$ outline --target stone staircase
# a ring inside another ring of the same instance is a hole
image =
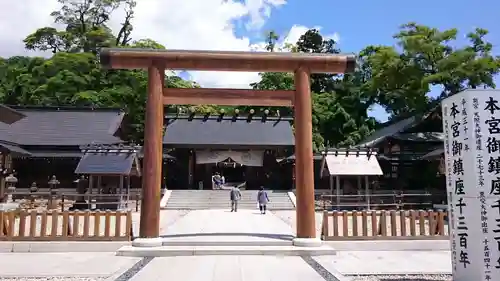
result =
[[[190,210],[213,209],[230,209],[229,190],[172,190],[172,191],[164,209],[181,209]],[[286,191],[277,191],[267,190],[270,201],[268,205],[268,210],[293,210],[295,208]],[[256,201],[258,190],[241,190],[242,197],[238,206],[239,209],[257,209],[257,201]]]

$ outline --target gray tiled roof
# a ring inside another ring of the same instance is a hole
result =
[[[167,119],[165,136],[163,141],[165,146],[176,147],[185,147],[196,148],[209,147],[213,148],[218,147],[269,147],[294,146],[294,137],[290,121],[271,119],[264,121],[259,117],[247,122],[247,118],[240,118],[234,121],[230,118],[218,120],[216,116],[206,119],[197,117],[190,120],[186,118],[171,119]]]
[[[1,148],[5,149],[11,153],[15,156],[22,155],[20,156],[30,155],[30,152],[27,151],[19,147],[17,144],[4,142],[5,141],[0,141],[0,148]]]
[[[421,158],[424,159],[431,159],[440,157],[443,153],[444,155],[444,149],[443,147],[439,147],[434,150],[426,154]]]
[[[359,144],[355,146],[367,146],[369,147],[374,146],[388,137],[394,135],[414,126],[418,119],[416,116],[412,116],[412,117],[404,119],[400,121],[378,130],[373,133]]]
[[[71,151],[59,150],[33,150],[31,153],[30,158],[81,158],[83,155],[83,153],[79,151],[69,150]]]
[[[392,136],[392,137],[396,139],[409,141],[424,142],[439,142],[437,143],[444,141],[444,133],[440,132],[418,132],[416,133],[406,133],[396,134]]]
[[[313,160],[321,160],[323,159],[323,155],[321,154],[313,154]],[[293,160],[293,162],[296,158],[295,155],[296,154],[292,155],[283,159],[284,160]]]
[[[75,171],[76,174],[99,174],[122,175],[126,175],[130,174],[133,164],[136,159],[136,153],[107,153],[91,152],[85,154],[81,159]]]
[[[27,117],[11,125],[0,123],[0,140],[3,140],[16,143],[20,145],[71,146],[76,146],[93,143],[100,144],[108,144],[121,142],[121,140],[113,135],[119,127],[123,118],[124,114],[117,109],[90,109],[64,108],[60,109],[54,108],[13,108]]]
[[[360,143],[354,146],[364,146],[371,147],[375,146],[389,137],[397,136],[398,134],[403,133],[407,130],[416,126],[420,124],[424,121],[431,115],[441,108],[439,105],[434,105],[431,109],[424,114],[416,115],[413,116],[388,125],[378,130],[373,133]]]

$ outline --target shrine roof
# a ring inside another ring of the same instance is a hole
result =
[[[444,155],[444,148],[442,147],[437,147],[437,148],[430,152],[426,154],[421,158],[429,160],[434,159],[440,157],[443,153]]]
[[[390,137],[392,137],[400,140],[417,141],[427,141],[432,140],[441,141],[436,139],[441,138],[437,135],[442,132],[416,132],[410,133],[409,130],[414,128],[421,124],[430,116],[435,113],[437,109],[440,109],[440,106],[436,106],[425,114],[417,114],[413,116],[396,121],[390,121],[385,123],[381,129],[377,130],[361,142],[354,147],[372,147],[377,145],[385,140]],[[423,134],[434,134],[434,136],[425,138]]]
[[[444,133],[440,132],[419,132],[415,133],[404,133],[396,134],[390,137],[396,139],[409,141],[424,142],[442,142],[444,139]]]
[[[18,144],[4,141],[2,140],[0,140],[0,150],[6,150],[15,156],[22,156],[31,155],[31,153],[20,147],[19,146]]]
[[[125,147],[115,146],[113,147],[102,147],[88,148],[84,150],[84,154],[82,157],[75,170],[75,174],[104,175],[128,175],[132,173],[134,166],[138,173],[138,152],[140,151],[140,147]]]
[[[295,142],[292,127],[290,123],[291,118],[256,116],[252,117],[244,116],[229,116],[225,117],[215,116],[167,116],[165,124],[166,128],[165,136],[163,140],[164,145],[168,147],[201,148],[220,148],[224,149],[233,148],[276,148],[293,146]]]
[[[16,143],[22,146],[76,146],[93,143],[100,144],[104,144],[119,143],[123,141],[114,135],[120,127],[124,117],[124,113],[119,109],[101,109],[86,107],[25,107],[14,106],[10,107],[26,117],[10,125],[6,124],[0,123],[0,140]]]

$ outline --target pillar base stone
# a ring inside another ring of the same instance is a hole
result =
[[[162,239],[158,237],[159,238],[137,238],[132,241],[132,246],[135,247],[161,247],[163,243],[163,241]]]
[[[318,247],[322,246],[322,240],[321,240],[318,238],[294,238],[293,241],[293,245],[299,247]]]

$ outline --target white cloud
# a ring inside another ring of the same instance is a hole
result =
[[[322,27],[320,26],[307,27],[302,25],[293,25],[288,34],[284,40],[284,43],[289,43],[294,44],[297,42],[301,35],[305,34],[309,29],[316,29],[321,32]],[[331,34],[323,35],[324,39],[332,39],[336,42],[340,42],[340,37],[338,33],[335,33]]]
[[[272,8],[276,8],[286,4],[286,0],[247,0],[243,2],[232,0],[139,0],[135,9],[133,39],[151,38],[171,49],[240,50],[263,50],[265,43],[251,44],[249,38],[235,36],[233,23],[239,21],[246,20],[245,25],[251,31],[259,30],[271,15]],[[22,40],[25,36],[40,27],[52,25],[52,19],[49,15],[51,11],[57,10],[59,6],[56,0],[24,0],[22,1],[0,1],[0,56],[25,55],[41,55],[34,52],[24,50]],[[223,87],[246,88],[250,83],[258,80],[258,73],[218,72],[190,72],[191,78],[205,87]],[[285,42],[294,43],[309,28],[299,25],[294,25],[281,43]],[[112,17],[111,27],[116,31],[122,21],[123,10],[117,10]]]
[[[249,29],[258,29],[262,27],[265,23],[266,19],[270,17],[272,8],[281,6],[286,4],[286,0],[246,0],[246,6],[248,7],[250,20],[245,26]]]
[[[24,0],[22,1],[0,1],[0,56],[5,57],[16,55],[41,55],[41,53],[29,52],[25,51],[24,46],[23,39],[39,27],[48,26],[52,24],[54,20],[48,15],[53,11],[58,9],[59,5],[56,0],[47,0],[43,1],[35,0]]]

